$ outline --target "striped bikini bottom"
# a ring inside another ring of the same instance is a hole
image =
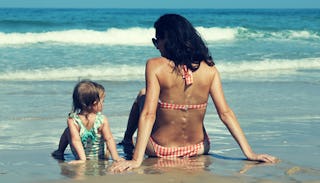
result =
[[[158,157],[163,157],[168,158],[168,157],[172,158],[177,157],[189,157],[198,155],[198,152],[199,150],[204,148],[204,143],[203,141],[197,144],[193,145],[186,146],[180,147],[165,147],[158,144],[150,137],[150,140],[153,146],[155,153],[157,156]]]

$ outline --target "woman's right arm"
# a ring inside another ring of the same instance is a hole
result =
[[[146,97],[143,109],[140,115],[138,127],[137,137],[137,141],[134,152],[132,161],[123,161],[114,165],[111,169],[111,171],[120,172],[125,170],[129,170],[133,168],[136,168],[140,166],[144,158],[146,147],[150,137],[153,125],[155,121],[158,102],[160,91],[160,85],[156,74],[159,68],[159,61],[155,59],[147,61],[146,69],[145,74],[146,72]]]
[[[243,132],[237,119],[231,108],[228,105],[224,96],[224,93],[222,87],[220,76],[218,71],[214,66],[213,69],[214,75],[213,80],[210,89],[210,94],[215,106],[221,120],[225,125],[227,127],[231,134],[239,145],[242,151],[246,157],[250,160],[254,160],[267,162],[272,163],[276,162],[277,160],[276,158],[267,154],[255,154],[252,150],[245,136],[244,132]]]

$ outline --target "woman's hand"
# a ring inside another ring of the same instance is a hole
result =
[[[119,158],[114,160],[115,163],[118,163],[122,161],[125,161],[125,159],[121,157],[119,157]]]
[[[268,154],[259,154],[251,153],[253,154],[247,157],[249,161],[250,160],[253,161],[257,161],[269,163],[275,163],[279,162],[279,159],[275,157]]]
[[[138,168],[141,164],[134,160],[129,160],[131,161],[124,160],[126,161],[120,161],[114,162],[114,163],[109,170],[110,170],[111,172],[118,173],[125,171],[132,170],[134,168]]]
[[[85,163],[87,161],[85,160],[73,160],[69,162],[68,163],[68,164],[72,164],[72,165]]]

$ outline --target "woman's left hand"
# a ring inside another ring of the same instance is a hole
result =
[[[139,164],[138,162],[134,160],[129,160],[131,161],[124,160],[126,161],[121,161],[113,163],[113,164],[109,170],[112,172],[117,173],[119,173],[125,171],[132,170],[134,168],[138,168],[140,166],[140,162]]]
[[[246,157],[249,158],[247,159],[253,161],[257,161],[269,163],[275,163],[279,162],[279,159],[275,157],[268,154],[257,154],[253,153],[250,157]]]
[[[121,157],[117,158],[119,159],[114,160],[115,163],[118,163],[122,161],[125,161],[125,159]]]
[[[77,164],[81,164],[86,162],[86,160],[74,160],[67,163],[69,164],[76,165]]]

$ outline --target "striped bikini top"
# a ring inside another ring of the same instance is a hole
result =
[[[185,105],[181,104],[175,104],[163,102],[160,99],[158,102],[160,108],[167,109],[177,110],[181,110],[186,111],[190,109],[204,109],[207,107],[207,103],[199,104],[189,104]],[[192,71],[189,69],[188,69],[186,65],[183,65],[183,70],[182,76],[184,80],[185,78],[185,83],[187,86],[192,84],[193,82],[193,78]]]
[[[163,102],[160,100],[159,99],[158,104],[159,108],[168,109],[177,110],[181,110],[186,111],[190,109],[205,109],[207,107],[207,103],[199,104],[185,104],[187,105],[179,104],[175,104]]]

